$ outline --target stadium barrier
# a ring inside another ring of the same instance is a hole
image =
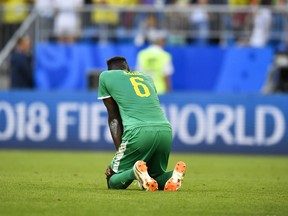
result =
[[[172,93],[160,96],[160,100],[164,111],[171,123],[173,130],[173,151],[190,152],[238,153],[273,154],[288,154],[288,131],[287,127],[288,117],[288,96],[282,95],[267,96],[255,94],[203,94],[181,93]],[[43,149],[112,150],[114,149],[107,123],[107,113],[102,101],[98,101],[96,92],[68,92],[63,91],[55,92],[41,92],[8,91],[0,93],[0,148]]]

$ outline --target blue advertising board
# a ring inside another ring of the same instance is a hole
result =
[[[273,59],[274,53],[271,47],[254,48],[250,47],[230,47],[208,46],[169,46],[164,48],[172,55],[173,63],[175,70],[171,77],[173,85],[173,89],[177,91],[190,91],[232,93],[258,93],[263,86]],[[91,43],[62,44],[56,43],[42,42],[36,44],[35,57],[35,82],[37,90],[88,90],[89,84],[86,77],[91,73],[106,70],[106,60],[114,56],[125,56],[132,70],[136,69],[137,53],[142,49],[132,44],[97,44]]]
[[[288,117],[288,96],[282,95],[267,96],[255,94],[203,94],[181,93],[173,93],[160,96],[161,105],[173,128],[173,151],[192,152],[235,153],[288,154],[288,131],[287,127]],[[108,126],[106,109],[101,101],[97,100],[97,92],[77,92],[65,91],[38,92],[8,91],[0,93],[0,148],[53,149],[110,150],[114,149]]]

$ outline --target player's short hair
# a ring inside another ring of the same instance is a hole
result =
[[[115,57],[108,59],[107,62],[108,70],[128,70],[128,71],[130,70],[127,62],[125,57],[119,56],[115,56]]]

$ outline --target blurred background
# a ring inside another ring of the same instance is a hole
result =
[[[101,101],[97,101],[97,89],[99,73],[106,69],[106,60],[114,56],[125,56],[132,70],[141,68],[139,52],[156,43],[159,38],[164,39],[161,44],[156,45],[170,55],[170,63],[162,68],[151,58],[148,67],[155,64],[156,70],[169,78],[169,88],[159,95],[163,108],[172,124],[174,131],[174,149],[183,151],[284,153],[288,153],[287,143],[288,81],[288,0],[66,0],[0,0],[0,147],[10,148],[58,148],[101,149],[112,148],[106,126],[105,112]]]
[[[114,55],[124,55],[128,60],[132,68],[135,69],[137,53],[149,43],[149,34],[153,31],[166,31],[165,46],[172,56],[175,70],[172,77],[173,90],[187,90],[211,92],[219,91],[230,92],[260,92],[274,58],[280,52],[287,51],[288,41],[287,1],[283,0],[161,0],[123,0],[119,1],[109,0],[94,0],[89,1],[79,0],[62,1],[58,0],[1,0],[0,10],[1,14],[0,60],[1,88],[8,90],[11,86],[11,55],[17,46],[19,39],[25,36],[29,36],[31,41],[27,48],[26,53],[30,52],[33,64],[34,89],[58,89],[85,90],[91,88],[91,73],[106,69],[105,60]],[[238,83],[223,83],[223,80],[239,75]],[[248,85],[249,79],[255,79],[256,83]],[[61,73],[61,81],[53,75]],[[72,74],[77,77],[77,81],[71,79]],[[252,71],[258,75],[249,76]]]

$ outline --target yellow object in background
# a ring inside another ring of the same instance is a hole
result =
[[[96,9],[92,14],[92,21],[96,24],[104,24],[117,25],[119,22],[119,13],[115,11],[109,11],[102,9]],[[105,6],[120,7],[133,6],[137,5],[139,1],[137,0],[93,0],[93,3],[97,5]]]
[[[28,6],[25,0],[6,0],[2,2],[3,8],[3,15],[2,19],[4,23],[11,23],[9,24],[18,23],[24,21],[28,14]]]
[[[249,4],[250,2],[250,0],[229,0],[229,4],[232,5],[237,5],[242,6],[240,5],[244,6]]]

